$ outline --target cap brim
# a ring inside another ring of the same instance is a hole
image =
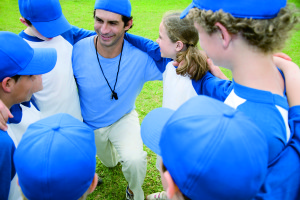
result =
[[[44,22],[35,22],[33,21],[31,22],[33,25],[44,37],[51,38],[55,37],[71,29],[72,27],[67,20],[63,14],[57,19],[52,21]]]
[[[25,68],[17,73],[19,75],[38,75],[47,73],[53,69],[56,64],[57,58],[57,53],[55,49],[53,48],[33,48],[34,52],[34,54],[31,60]]]
[[[193,2],[181,13],[180,18],[181,19],[185,18],[188,14],[190,9],[194,8],[195,7],[196,7],[194,3]]]
[[[147,114],[143,121],[141,125],[141,136],[143,141],[145,145],[155,153],[159,155],[161,155],[160,146],[159,148],[159,143],[161,136],[162,131],[166,123],[174,112],[175,111],[167,108],[158,108],[154,110],[153,110]]]

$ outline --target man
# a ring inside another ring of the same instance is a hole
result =
[[[38,91],[43,88],[41,75],[52,70],[55,65],[57,57],[55,49],[43,48],[45,49],[33,49],[20,37],[15,34],[8,32],[0,32],[0,58],[1,62],[0,67],[0,99],[7,108],[10,108],[14,105],[25,101],[29,101],[33,93]],[[13,154],[15,149],[15,145],[7,133],[12,131],[11,130],[5,131],[0,130],[0,199],[8,199],[9,191],[14,189],[16,185],[15,178],[14,180],[15,170],[12,159]],[[18,199],[16,197],[9,197],[12,199]]]
[[[111,0],[97,0],[95,4],[94,19],[94,28],[98,36],[91,36],[80,41],[74,46],[73,53],[73,71],[77,82],[83,119],[84,122],[94,130],[98,156],[104,165],[108,167],[115,167],[119,160],[122,165],[122,171],[128,183],[126,194],[126,199],[144,199],[144,194],[141,187],[145,178],[146,170],[146,153],[143,149],[143,144],[140,135],[140,128],[138,116],[134,104],[137,97],[146,81],[162,79],[162,75],[152,59],[148,55],[129,44],[124,38],[124,33],[132,27],[131,7],[130,0],[123,1]]]

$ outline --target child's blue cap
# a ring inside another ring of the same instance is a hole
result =
[[[14,155],[14,161],[19,180],[19,184],[24,195],[31,200],[51,199],[60,200],[77,200],[88,190],[94,178],[96,166],[96,148],[93,130],[82,122],[67,114],[60,113],[38,121],[30,125],[23,136]]]
[[[194,199],[232,199],[237,200],[252,199],[260,188],[263,182],[267,171],[268,155],[268,146],[264,135],[251,120],[242,113],[217,100],[204,96],[197,96],[184,103],[179,109],[175,111],[165,108],[159,108],[150,112],[144,119],[141,126],[141,135],[144,143],[154,152],[162,156],[163,163],[181,192],[189,198]]]
[[[46,73],[52,70],[56,64],[57,56],[56,50],[53,48],[32,48],[19,36],[11,32],[1,31],[0,34],[0,61],[1,59],[0,68],[0,82],[2,82],[4,78],[8,77],[12,77],[16,75],[38,75]]]
[[[72,28],[63,14],[59,0],[19,0],[19,9],[21,14],[25,19],[29,20],[32,24],[44,37],[51,38],[58,36]]]
[[[218,0],[214,1],[208,0],[194,0],[181,14],[180,19],[184,18],[189,12],[189,10],[196,7],[202,10],[211,10],[215,12],[221,9],[225,12],[228,13],[237,18],[241,18],[264,19],[268,19],[275,18],[279,12],[281,8],[286,7],[286,0],[246,0],[242,1],[230,0]]]
[[[100,9],[115,13],[128,17],[131,17],[131,5],[130,0],[96,0],[95,4],[94,9]]]

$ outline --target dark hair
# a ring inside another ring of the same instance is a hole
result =
[[[126,26],[131,19],[133,19],[133,17],[132,16],[128,17],[123,15],[120,16],[122,16],[122,20],[124,23],[124,28]],[[94,19],[95,17],[95,15],[96,9],[94,9],[93,16]],[[126,32],[133,27],[133,23],[130,28],[126,31],[124,32]]]
[[[18,82],[19,78],[20,80],[21,75],[16,75],[12,77],[10,77],[16,81],[14,82]]]
[[[30,26],[32,26],[32,24],[28,19],[24,18],[25,22]]]
[[[167,171],[167,169],[162,161],[162,171],[163,173]],[[191,200],[191,199],[187,197],[181,192],[184,199],[185,200]]]

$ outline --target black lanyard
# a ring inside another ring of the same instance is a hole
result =
[[[99,59],[97,51],[97,47],[98,35],[96,39],[96,43],[95,47],[97,59],[102,73],[112,93],[111,94],[111,100],[113,99],[118,100],[118,96],[116,92],[115,93],[115,88],[117,83],[118,77],[120,66],[120,65],[122,54],[124,42],[122,43],[122,47],[119,61],[117,75],[116,74],[116,79],[113,91],[104,73],[101,65]]]

